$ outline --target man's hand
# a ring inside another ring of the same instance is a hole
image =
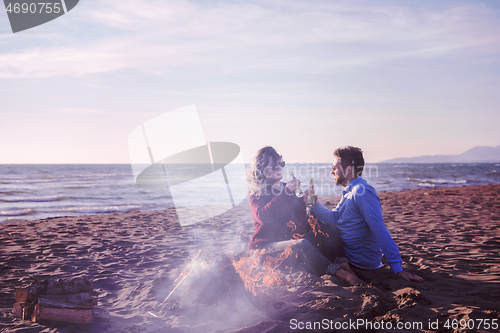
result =
[[[422,280],[424,279],[419,276],[403,271],[396,273],[408,281],[414,280],[417,281],[424,281]]]
[[[313,207],[315,207],[319,202],[318,196],[315,193],[313,188],[310,192],[308,188],[304,193],[305,194],[303,198],[307,205],[307,199],[309,195],[309,192],[314,198],[314,202]]]

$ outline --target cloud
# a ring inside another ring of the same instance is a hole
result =
[[[60,108],[52,112],[55,112],[53,113],[66,114],[70,114],[91,115],[97,115],[108,114],[112,114],[112,112],[104,110],[99,109],[81,108]]]
[[[81,38],[70,38],[62,32],[64,38],[50,39],[35,47],[5,51],[0,56],[0,78],[36,78],[62,75],[78,76],[131,69],[159,75],[185,73],[213,73],[230,75],[257,72],[326,73],[341,69],[362,67],[396,59],[449,57],[499,54],[500,42],[495,36],[499,28],[496,12],[485,6],[460,5],[441,9],[430,7],[412,7],[395,2],[391,4],[364,2],[339,5],[321,1],[304,3],[297,1],[247,2],[216,2],[112,0],[90,3],[75,11],[75,22],[87,24],[92,32],[92,38],[83,31],[74,33]]]

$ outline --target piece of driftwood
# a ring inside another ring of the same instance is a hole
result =
[[[17,302],[22,303],[27,302],[29,299],[29,295],[27,289],[28,288],[16,288],[16,291],[14,296]]]
[[[83,292],[91,294],[93,291],[92,283],[84,276],[79,277],[68,280],[62,279],[47,279],[40,281],[35,280],[26,288],[16,288],[15,298],[17,302],[25,302],[29,300],[35,301],[39,294],[52,295],[61,295],[82,293]]]
[[[23,320],[27,318],[24,318],[25,310],[31,303],[29,302],[24,302],[18,303],[20,302],[16,303],[15,303],[13,307],[12,312],[16,317],[21,317]]]
[[[36,301],[34,302],[19,302],[15,303],[13,307],[12,312],[16,317],[20,317],[23,320],[31,320],[31,316],[36,303]]]
[[[57,324],[58,322],[76,324],[92,324],[93,320],[93,307],[97,305],[97,301],[92,298],[93,287],[91,282],[84,276],[79,277],[67,280],[63,279],[46,279],[41,281],[35,280],[26,288],[17,288],[14,296],[17,302],[12,309],[13,314],[25,320],[30,320],[40,322],[44,322]]]
[[[21,317],[23,310],[22,312],[23,305],[21,305],[25,303],[15,303],[12,309],[12,313],[17,317]]]
[[[51,299],[43,298],[42,299],[41,294],[38,300],[38,305],[40,306],[55,307],[59,308],[80,309],[84,309],[91,308],[96,305],[97,305],[97,301],[85,302],[66,302],[55,299]]]
[[[62,295],[53,295],[39,294],[38,297],[40,299],[55,301],[55,302],[68,303],[80,304],[84,305],[87,304],[91,304],[95,305],[97,302],[92,297],[89,293],[84,292],[82,293]]]
[[[40,304],[36,304],[32,316],[32,321],[41,322],[62,322],[76,324],[91,324],[93,321],[93,308],[63,308],[53,307],[44,305]]]

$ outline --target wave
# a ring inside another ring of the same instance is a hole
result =
[[[68,186],[63,186],[63,188],[70,189],[85,189],[90,187],[90,185],[66,185]]]
[[[466,184],[467,182],[467,180],[463,179],[458,179],[453,180],[447,179],[426,179],[412,178],[408,177],[407,180],[407,181],[412,182],[431,183],[436,184]]]
[[[113,206],[95,207],[97,206],[91,207],[71,207],[58,210],[60,212],[76,213],[83,214],[90,214],[113,213],[123,213],[136,211],[140,211],[141,206],[135,205],[125,205],[123,206]]]
[[[31,215],[36,213],[36,210],[27,208],[25,209],[13,209],[5,211],[0,211],[0,216],[3,217],[12,216],[16,216]]]
[[[0,195],[7,195],[7,196],[19,194],[24,192],[22,191],[0,191]]]
[[[434,187],[437,185],[458,185],[463,184],[463,185],[467,184],[467,180],[456,180],[436,179],[427,179],[423,180],[411,180],[414,181],[419,181],[418,187]]]
[[[41,196],[23,197],[3,198],[0,199],[1,202],[51,202],[64,200],[69,198],[64,195],[55,195],[51,196]]]
[[[4,179],[0,180],[0,183],[3,184],[44,184],[52,182],[56,182],[59,180],[55,179],[26,179],[22,178],[24,179]]]
[[[428,188],[432,188],[436,186],[435,184],[431,183],[420,183],[416,186],[421,187]]]
[[[68,180],[70,180],[75,179],[79,181],[82,180],[91,180],[96,179],[111,178],[113,179],[117,177],[121,177],[125,176],[126,177],[130,177],[130,174],[112,173],[91,173],[87,174],[70,174],[62,176],[64,178]]]

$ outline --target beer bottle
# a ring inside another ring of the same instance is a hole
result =
[[[304,195],[304,193],[300,187],[295,190],[295,195],[299,198],[303,197]],[[290,176],[291,174],[292,179],[296,179],[296,178],[293,173],[294,172],[290,171]]]
[[[309,208],[313,207],[315,202],[315,198],[313,194],[311,194],[314,188],[314,183],[312,178],[311,177],[309,184],[309,188],[308,193],[306,206]]]

